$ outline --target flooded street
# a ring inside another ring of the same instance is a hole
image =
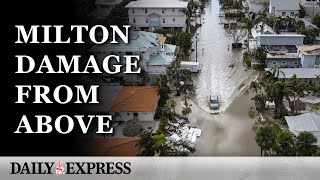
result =
[[[200,138],[197,138],[196,145],[196,151],[194,156],[259,156],[260,150],[255,141],[255,134],[252,128],[254,121],[248,117],[248,108],[253,105],[252,99],[252,93],[244,94],[243,90],[247,88],[251,81],[257,77],[257,73],[253,70],[246,70],[242,63],[242,50],[234,50],[228,49],[228,43],[230,47],[233,40],[230,34],[226,32],[222,25],[219,24],[220,20],[218,16],[219,12],[219,7],[218,0],[213,0],[207,5],[205,14],[203,17],[205,22],[198,31],[199,35],[198,48],[198,61],[201,66],[201,73],[194,76],[194,80],[196,87],[196,95],[187,102],[191,104],[192,113],[189,116],[190,123],[191,125],[202,129],[202,134]],[[212,115],[212,110],[208,107],[209,95],[219,95],[222,104],[218,115]],[[181,112],[181,105],[183,101],[183,97],[174,97],[177,102],[176,112]],[[234,63],[234,67],[229,67],[230,63]]]
[[[200,63],[201,71],[194,79],[196,87],[196,95],[193,100],[203,109],[208,112],[211,112],[208,106],[210,95],[218,95],[222,105],[219,111],[224,111],[240,93],[236,91],[239,91],[243,85],[242,82],[252,76],[253,72],[252,70],[246,71],[242,61],[242,50],[237,49],[233,50],[231,48],[231,44],[233,41],[232,35],[227,33],[227,32],[220,23],[219,10],[219,5],[218,0],[213,0],[209,2],[205,10],[205,15],[202,16],[204,23],[198,30],[198,62]],[[192,56],[192,59],[195,59],[195,52]],[[233,63],[235,67],[228,67]]]

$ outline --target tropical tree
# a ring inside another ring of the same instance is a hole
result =
[[[305,27],[305,23],[301,20],[300,20],[296,22],[295,28],[297,32],[302,31],[302,29],[306,28]]]
[[[259,126],[257,130],[256,131],[256,135],[255,139],[257,144],[261,149],[261,156],[262,156],[273,147],[276,141],[276,134],[273,127],[269,125],[265,125],[263,126]],[[264,150],[264,153],[263,152]]]
[[[260,84],[257,80],[252,82],[251,81],[250,88],[254,93],[255,91],[256,96],[257,94],[259,89],[260,90],[261,89]]]
[[[187,118],[190,113],[192,112],[191,108],[187,106],[188,107],[183,108],[181,112],[184,117]]]
[[[159,102],[159,106],[164,106],[167,100],[168,98],[169,100],[169,96],[170,90],[168,86],[167,87],[168,81],[168,80],[166,76],[164,75],[159,75],[161,76],[157,77],[156,84],[159,88],[158,93],[160,96]]]
[[[289,131],[281,131],[278,135],[277,139],[276,148],[277,155],[282,156],[291,156],[296,154],[295,151],[295,135]]]
[[[162,134],[156,134],[152,136],[152,138],[154,142],[154,144],[153,149],[157,152],[161,152],[166,141],[165,136],[165,135],[161,133]]]
[[[244,24],[244,28],[247,32],[247,49],[249,52],[249,39],[252,35],[251,33],[251,29],[253,28],[255,24],[257,24],[259,19],[258,18],[257,14],[253,12],[250,12],[247,17],[248,18],[245,18],[241,21],[243,21],[245,25]]]
[[[171,108],[172,112],[175,114],[176,114],[175,109],[176,103],[173,99],[169,99],[168,101],[167,99],[167,103],[166,106]]]
[[[282,23],[283,20],[281,16],[273,16],[275,15],[271,16],[271,18],[273,26],[273,31],[278,34],[280,33],[280,31]]]
[[[262,47],[258,47],[255,52],[255,55],[256,59],[261,63],[259,64],[263,64],[264,65],[266,60],[267,54],[266,55],[266,50]]]
[[[300,8],[299,13],[299,18],[304,18],[306,15],[306,11],[304,7],[300,4],[299,3]]]
[[[148,72],[143,69],[142,69],[140,73],[138,74],[138,78],[140,78],[142,83],[144,84],[142,85],[146,85],[146,84],[150,79],[148,73]]]
[[[140,138],[139,142],[138,140],[136,147],[137,145],[142,151],[141,155],[144,156],[154,156],[155,154],[154,144],[155,144],[153,137],[153,135],[152,131],[145,131],[139,136]]]
[[[252,67],[251,66],[251,53],[247,51],[243,53],[243,62],[246,66],[248,68]]]
[[[265,109],[265,105],[267,98],[265,95],[261,94],[257,94],[251,99],[254,100],[256,109],[259,111],[263,111],[261,110]]]
[[[304,156],[311,156],[316,153],[317,149],[317,145],[314,145],[317,143],[317,139],[312,133],[308,132],[300,132],[296,139],[296,147],[297,155]]]
[[[319,29],[320,27],[320,14],[316,14],[312,20],[313,25],[314,23]]]
[[[287,80],[288,84],[288,94],[294,97],[293,101],[292,103],[288,97],[288,99],[291,111],[292,115],[293,114],[297,113],[296,107],[295,104],[296,100],[296,96],[303,91],[306,87],[306,85],[305,84],[300,82],[300,81],[297,77],[295,73],[294,75]],[[296,111],[294,111],[295,109]]]

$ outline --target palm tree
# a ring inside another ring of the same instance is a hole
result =
[[[251,30],[254,26],[255,24],[250,20],[246,18],[244,21],[245,24],[244,28],[246,29],[247,33],[247,50],[249,53],[249,39],[251,35]]]
[[[288,156],[295,155],[295,135],[289,131],[281,131],[278,136],[277,139],[277,144],[276,149],[277,155],[282,156]]]
[[[275,112],[275,118],[281,118],[288,114],[287,111],[286,107],[285,107],[283,102],[283,98],[288,96],[289,95],[287,90],[287,86],[286,82],[280,81],[276,81],[274,84],[274,94]]]
[[[256,96],[259,89],[260,90],[261,89],[260,84],[258,81],[253,81],[252,83],[251,81],[250,88],[251,90],[256,93]]]
[[[256,136],[255,138],[256,142],[261,149],[261,156],[266,153],[266,151],[271,149],[274,145],[276,141],[276,134],[272,126],[268,125],[263,125],[265,126],[259,126],[257,130],[256,131]],[[264,153],[263,152],[264,150]]]
[[[295,28],[298,33],[302,31],[305,27],[305,23],[302,21],[300,20],[296,22],[295,27]]]
[[[317,139],[312,133],[308,132],[301,132],[297,137],[296,146],[297,154],[301,156],[312,156],[317,150],[317,146],[315,144],[317,143]]]
[[[275,105],[274,117],[276,118],[280,118],[286,115],[287,115],[287,110],[285,106],[284,107],[283,98],[285,97],[287,98],[290,94],[287,87],[287,83],[278,79],[278,78],[280,71],[278,67],[277,67],[270,73],[266,73],[264,78],[264,84],[263,82],[264,89],[266,93],[267,99],[271,101],[274,101]]]
[[[155,154],[154,144],[155,144],[153,137],[153,133],[150,131],[145,131],[141,134],[139,135],[140,139],[137,143],[136,146],[143,150],[142,151],[141,155],[144,156],[154,156]]]
[[[159,88],[159,89],[158,93],[160,97],[159,102],[159,106],[161,106],[165,105],[166,102],[169,97],[170,90],[168,86],[167,87],[168,82],[167,77],[164,75],[159,75],[161,76],[157,77],[156,84]]]
[[[265,109],[265,104],[267,99],[265,95],[261,94],[257,94],[251,99],[254,100],[256,109],[259,111],[263,111],[261,110]]]
[[[154,136],[152,138],[154,142],[154,149],[156,152],[160,152],[160,154],[162,150],[166,141],[165,136],[165,135],[161,133],[161,134],[152,135]]]
[[[245,24],[244,29],[246,29],[247,33],[247,40],[248,46],[247,44],[247,49],[249,52],[249,39],[252,35],[251,34],[251,30],[258,21],[259,20],[257,14],[253,12],[250,12],[248,15],[248,17],[243,19],[243,21]]]

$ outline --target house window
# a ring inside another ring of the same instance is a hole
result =
[[[173,18],[173,22],[175,22],[175,18]]]
[[[286,64],[286,62],[284,61],[281,63]]]
[[[145,9],[145,13],[148,13],[148,11],[146,7]]]
[[[136,19],[134,17],[133,19],[133,23],[136,23]]]
[[[146,18],[146,23],[150,23],[147,21],[150,19]]]
[[[134,116],[137,117],[138,115],[138,113],[134,113]]]
[[[294,62],[295,65],[299,64],[297,63],[299,62]]]
[[[276,62],[272,62],[273,65],[276,65]]]
[[[282,16],[286,16],[286,12],[282,12]]]
[[[162,12],[163,14],[165,10],[163,9],[165,8],[162,8]]]
[[[165,23],[165,18],[163,18],[163,23]]]
[[[290,12],[290,16],[294,16],[294,12]]]
[[[129,55],[133,55],[133,52],[127,52],[124,54]]]
[[[133,15],[135,12],[134,7],[132,10]]]
[[[175,10],[176,9],[172,8],[172,12],[175,12]]]
[[[128,117],[130,114],[131,113],[127,113]]]

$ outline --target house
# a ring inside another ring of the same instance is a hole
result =
[[[319,76],[320,76],[320,69],[318,68],[280,68],[279,70],[279,74],[278,78],[281,80],[286,80],[290,78],[294,75],[303,83],[307,84],[308,85],[315,85],[315,84],[319,85],[319,81],[317,81],[316,77]],[[265,71],[272,71],[272,69],[268,68],[266,68]]]
[[[108,43],[100,45],[95,45],[90,51],[95,53],[96,56],[102,59],[106,56],[112,54],[116,54],[121,56],[126,55],[139,55],[140,57],[139,66],[151,76],[157,76],[162,74],[166,74],[166,69],[171,63],[175,58],[177,51],[177,46],[165,43],[166,37],[160,34],[150,32],[140,31],[131,31],[129,38],[129,43],[120,42],[117,44],[112,44]],[[129,81],[135,81],[137,77],[129,76],[122,76],[125,74],[120,74],[118,75],[124,77]],[[108,76],[107,74],[103,76]]]
[[[107,17],[110,13],[113,8],[114,7],[122,2],[124,0],[95,0],[95,9],[94,14],[97,19],[103,19]]]
[[[158,92],[158,87],[152,86],[124,86],[117,95],[113,101],[111,106],[108,112],[118,113],[120,116],[120,121],[127,121],[136,118],[140,121],[154,121],[155,112],[158,104],[159,97]]]
[[[302,45],[304,40],[304,35],[293,33],[286,33],[284,32],[280,34],[275,34],[271,27],[261,22],[253,27],[251,30],[252,37],[249,41],[249,50],[254,53],[257,47],[263,47],[266,51],[267,55],[265,63],[267,68],[273,68],[277,66],[287,68],[296,68],[300,67],[300,58],[298,52],[297,45]],[[258,62],[254,62],[251,64],[259,64]]]
[[[299,2],[299,0],[270,0],[269,7],[269,13],[273,15],[285,17],[287,16],[292,17],[297,17],[299,14],[300,7]]]
[[[299,68],[300,66],[300,59],[297,52],[297,47],[294,45],[277,45],[265,46],[267,45],[261,47],[264,47],[267,53],[267,55],[265,63],[267,68],[281,67],[284,68]]]
[[[317,139],[317,146],[320,146],[320,116],[316,114],[312,113],[305,113],[307,114],[303,114],[295,116],[285,116],[285,119],[288,125],[290,132],[291,132],[296,135],[297,135],[301,132],[309,132],[313,134]]]
[[[137,156],[140,152],[139,148],[135,145],[139,142],[140,138],[136,137],[111,137],[113,138],[107,137],[109,138],[98,138],[84,139],[79,143],[85,148],[82,148],[84,152],[83,153],[84,155],[99,156]]]
[[[184,1],[178,0],[135,0],[137,1],[132,1],[125,7],[128,9],[129,23],[131,26],[138,30],[143,29],[148,29],[153,31],[154,29],[161,28],[179,29],[184,30],[186,29],[186,15],[183,10],[186,9],[189,3]]]
[[[252,39],[249,40],[249,50],[253,52],[254,52],[257,47],[266,46],[294,46],[303,44],[304,38],[305,36],[300,34],[292,33],[287,33],[275,34],[272,28],[269,26],[260,22],[251,29]]]
[[[302,45],[298,46],[298,54],[301,59],[301,67],[304,68],[320,68],[320,45]]]
[[[320,0],[299,0],[301,1],[300,3],[303,7],[306,12],[306,14],[310,16],[311,18],[315,17],[313,16],[320,13]]]

